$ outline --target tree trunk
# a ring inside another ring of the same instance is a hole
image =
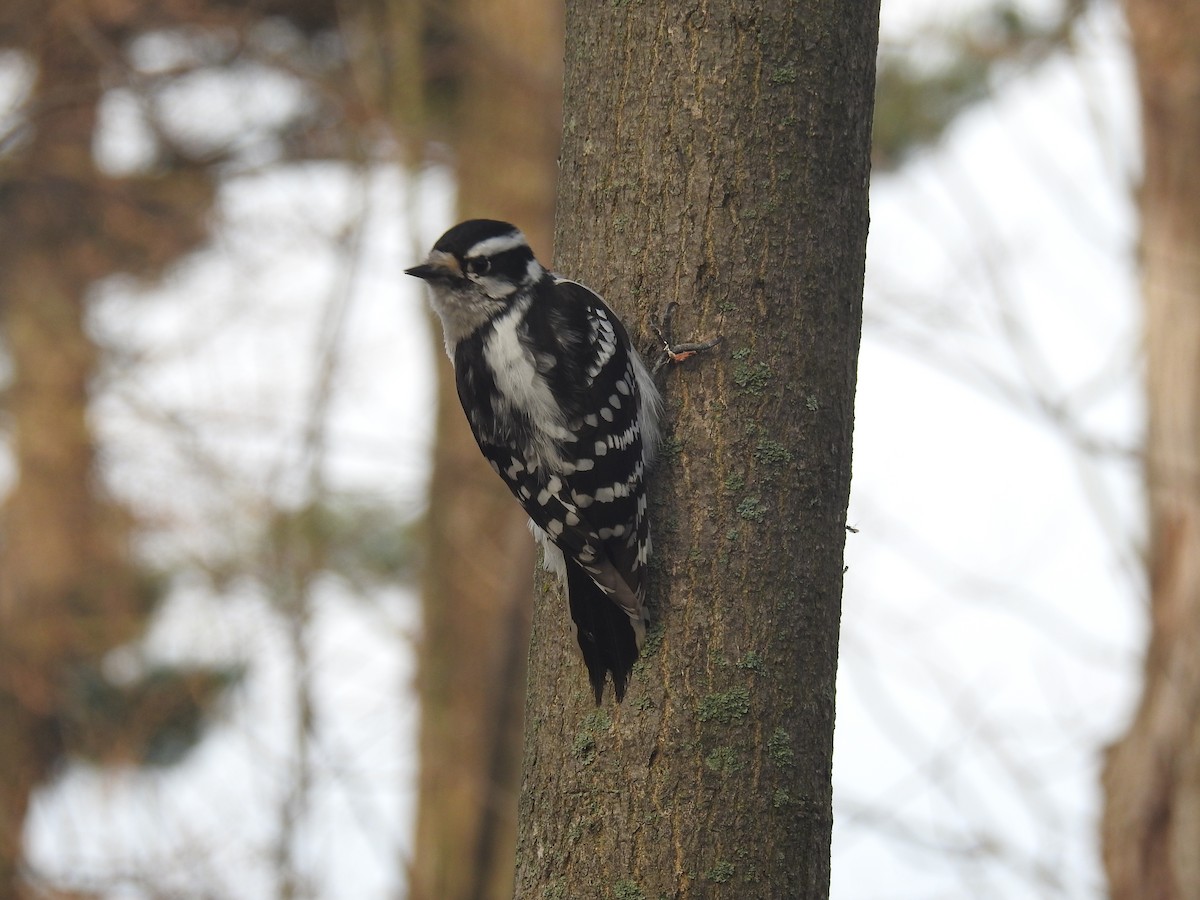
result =
[[[429,551],[423,583],[424,637],[421,648],[421,752],[416,841],[410,884],[412,900],[501,900],[511,896],[526,659],[533,588],[533,544],[522,510],[479,453],[458,400],[452,370],[441,346],[441,328],[434,328],[437,351],[437,430],[427,518]],[[550,254],[561,104],[562,12],[555,0],[466,0],[456,21],[462,68],[461,124],[455,138],[459,218],[501,218],[518,224],[544,259]]]
[[[669,432],[651,483],[655,553],[650,594],[654,624],[624,704],[595,709],[558,586],[544,581],[534,614],[516,884],[518,898],[825,897],[828,893],[834,688],[866,233],[870,138],[878,5],[778,0],[756,3],[578,0],[568,4],[564,144],[559,198],[558,269],[598,289],[644,340],[650,319],[677,301],[676,332],[724,336],[720,349],[664,375]]]
[[[20,873],[24,819],[33,790],[55,769],[82,699],[71,679],[118,643],[136,635],[144,612],[134,600],[134,580],[128,562],[128,521],[98,494],[94,470],[94,447],[87,419],[88,388],[97,357],[84,326],[84,298],[89,283],[110,270],[98,212],[102,194],[90,154],[101,82],[95,56],[66,24],[46,22],[38,47],[37,96],[55,99],[38,105],[30,146],[7,170],[0,210],[0,310],[11,380],[5,399],[17,477],[0,513],[0,799],[0,898],[22,896]]]
[[[1109,751],[1104,773],[1103,853],[1112,898],[1200,899],[1200,163],[1200,1],[1127,0],[1126,7],[1133,41],[1142,109],[1144,173],[1140,196],[1142,281],[1149,423],[1144,461],[1150,524],[1149,575],[1151,624],[1142,696],[1128,731]]]
[[[119,271],[150,279],[203,241],[214,192],[210,166],[179,154],[155,170],[117,178],[100,171],[92,155],[104,85],[129,80],[115,47],[157,22],[140,6],[63,0],[52,4],[22,3],[0,39],[26,56],[37,75],[23,109],[22,137],[6,149],[0,184],[0,317],[8,374],[3,400],[15,478],[0,510],[0,899],[45,892],[29,888],[21,879],[24,821],[33,792],[59,769],[68,755],[103,763],[143,762],[152,754],[164,714],[198,715],[228,677],[221,669],[180,668],[114,686],[102,667],[111,650],[138,637],[160,596],[160,585],[140,571],[131,548],[133,515],[104,490],[90,420],[90,392],[103,358],[87,329],[88,293],[97,282]]]

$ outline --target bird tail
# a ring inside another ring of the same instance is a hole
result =
[[[611,672],[617,702],[623,701],[629,674],[639,655],[637,634],[631,619],[621,606],[606,594],[581,566],[568,559],[566,563],[567,585],[571,615],[576,627],[576,637],[586,665],[597,705],[601,703],[606,675]]]

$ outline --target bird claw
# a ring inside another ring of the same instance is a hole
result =
[[[679,303],[671,302],[667,306],[661,325],[651,322],[651,328],[663,349],[663,354],[655,363],[652,372],[656,374],[669,363],[680,363],[701,352],[711,349],[719,344],[721,340],[720,336],[707,341],[672,344],[670,335],[673,315]]]

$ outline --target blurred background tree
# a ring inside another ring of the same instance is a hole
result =
[[[560,108],[561,14],[544,3],[460,3],[433,17],[420,4],[386,2],[340,11],[328,2],[267,2],[248,9],[216,2],[192,8],[124,7],[116,10],[68,2],[8,9],[3,35],[31,82],[6,142],[6,331],[13,372],[9,403],[17,478],[8,501],[5,579],[11,719],[5,827],[5,884],[16,890],[29,792],[54,774],[65,751],[104,751],[103,760],[140,764],[169,740],[176,761],[199,736],[199,718],[240,668],[149,669],[132,684],[116,683],[103,672],[106,656],[137,640],[174,571],[143,579],[134,542],[147,529],[97,478],[95,439],[89,427],[89,388],[110,361],[85,328],[90,292],[116,274],[151,282],[208,240],[212,206],[223,178],[327,158],[353,166],[397,158],[415,172],[448,141],[455,149],[460,215],[492,215],[518,220],[549,259]],[[518,510],[478,457],[440,359],[438,423],[423,566],[425,609],[420,669],[422,789],[412,876],[414,893],[434,897],[496,895],[510,892],[532,550]],[[259,523],[263,537],[202,568],[221,583],[253,571],[282,617],[296,671],[290,694],[295,707],[293,788],[281,808],[277,860],[282,895],[305,893],[295,834],[311,792],[315,690],[310,678],[314,583],[331,570],[360,583],[364,571],[405,572],[411,540],[404,523],[365,504],[331,497],[324,470],[328,423],[350,295],[332,295],[321,324],[294,491]],[[215,73],[260,79],[282,74],[303,89],[304,101],[225,140],[179,118],[170,93]],[[136,107],[149,157],[114,175],[96,158],[103,108],[117,97]],[[151,749],[121,749],[152,724],[155,713],[165,721]],[[71,684],[90,709],[66,709]],[[388,559],[364,559],[363,546],[382,549]],[[79,747],[59,748],[68,724]],[[419,244],[415,239],[392,251],[407,258]],[[146,692],[155,703],[127,709]],[[178,58],[161,65],[153,49]],[[173,684],[180,700],[163,697]]]
[[[1137,194],[1140,223],[1139,245],[1148,424],[1142,458],[1150,537],[1146,557],[1150,631],[1143,667],[1141,698],[1131,723],[1107,756],[1104,778],[1103,850],[1111,898],[1200,898],[1200,716],[1200,474],[1200,165],[1200,2],[1165,3],[1158,0],[1129,0],[1125,2],[1135,61],[1142,122],[1143,171]]]
[[[210,224],[223,177],[250,168],[252,157],[267,148],[273,162],[328,158],[358,160],[364,117],[354,109],[334,4],[318,2],[189,5],[61,3],[11,3],[0,14],[0,39],[8,72],[20,86],[3,134],[0,197],[0,292],[7,378],[5,409],[13,477],[3,508],[3,549],[0,558],[0,882],[0,896],[41,895],[22,853],[31,797],[71,761],[137,767],[178,765],[201,737],[205,717],[243,670],[238,661],[209,665],[153,663],[131,652],[184,566],[162,567],[139,549],[155,526],[112,488],[94,418],[97,394],[104,394],[121,350],[96,339],[95,294],[123,277],[128,285],[154,283],[212,240]],[[327,399],[318,378],[310,409],[305,485],[262,521],[259,539],[236,545],[218,568],[260,577],[293,626],[295,648],[304,647],[312,583],[322,571],[334,570],[359,578],[404,572],[406,540],[396,512],[335,501],[321,484],[321,436]],[[307,101],[224,136],[206,131],[174,106],[180,90],[215,73],[248,78],[282,68],[306,81]],[[118,103],[135,110],[142,144],[137,159],[114,164],[98,153]],[[303,678],[295,683],[303,745],[310,696]],[[330,350],[316,364],[326,374],[333,365]],[[384,557],[368,555],[389,539]],[[281,893],[297,893],[284,876]]]
[[[78,2],[7,4],[0,23],[0,41],[14,63],[29,71],[29,83],[22,110],[5,135],[0,204],[0,294],[9,381],[5,398],[15,476],[3,508],[3,552],[0,558],[0,814],[0,893],[20,894],[23,829],[31,794],[71,756],[139,766],[177,762],[200,736],[200,720],[236,673],[233,668],[156,666],[120,682],[105,671],[106,655],[138,638],[162,596],[164,581],[138,559],[133,547],[139,525],[130,510],[109,492],[96,472],[97,450],[89,399],[106,361],[86,327],[89,292],[100,282],[117,274],[152,280],[204,242],[216,175],[227,154],[188,144],[156,118],[154,158],[135,171],[115,175],[102,169],[93,153],[106,92],[118,87],[137,90],[141,101],[152,107],[159,79],[142,79],[128,56],[131,43],[148,31],[179,26],[226,29],[232,45],[262,19],[215,6],[181,23],[168,11],[133,5],[118,8]],[[226,64],[244,63],[251,54],[230,45]],[[306,27],[331,27],[332,20],[315,23],[307,6],[301,16]]]
[[[423,638],[418,647],[421,732],[415,844],[409,884],[410,897],[437,900],[510,897],[512,892],[526,668],[533,589],[533,545],[523,512],[480,454],[459,403],[452,368],[444,352],[439,326],[430,329],[436,368],[436,427],[424,530],[426,552],[421,583]],[[447,5],[436,19],[443,41],[426,58],[426,70],[455,73],[453,100],[445,109],[457,193],[455,219],[492,218],[519,223],[541,260],[550,262],[561,115],[563,10],[556,0],[461,0]],[[414,6],[395,22],[395,31],[410,31],[427,11]],[[415,117],[403,110],[393,125],[402,132]],[[404,84],[414,82],[399,69],[394,73]],[[422,258],[428,247],[420,247],[411,258]]]

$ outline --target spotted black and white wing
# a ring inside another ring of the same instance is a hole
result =
[[[624,327],[599,296],[580,284],[545,277],[530,294],[497,318],[493,327],[475,337],[479,346],[460,345],[455,356],[459,393],[481,450],[521,503],[542,536],[550,566],[559,552],[578,640],[598,703],[607,673],[611,673],[617,698],[621,699],[646,629],[645,587],[650,545],[645,479],[657,436],[658,395],[649,373],[631,345]]]

